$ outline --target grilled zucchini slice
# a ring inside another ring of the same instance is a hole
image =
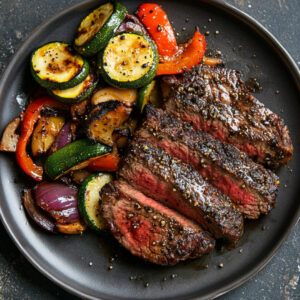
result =
[[[79,190],[78,199],[79,197],[79,208],[80,212],[88,226],[93,229],[97,231],[102,231],[100,230],[108,229],[108,225],[106,221],[101,214],[100,210],[101,206],[100,192],[103,186],[109,182],[113,180],[112,174],[98,173],[99,174],[94,174],[88,177],[82,184]]]
[[[94,90],[97,85],[98,81],[98,80],[93,73],[90,73],[85,80],[74,87],[67,89],[62,90],[58,89],[54,90],[48,90],[49,94],[58,100],[63,101],[61,102],[73,103],[81,101],[89,97]]]
[[[66,43],[58,42],[50,42],[35,50],[32,54],[30,68],[32,75],[37,82],[42,86],[49,89],[67,89],[76,86],[88,76],[90,71],[90,67],[88,61],[81,56],[74,53],[70,45]]]
[[[71,171],[78,170],[82,169],[88,166],[92,159],[96,159],[105,154],[111,152],[112,148],[99,143],[95,143],[87,139],[81,139],[83,140],[78,140],[58,150],[50,155],[47,159],[45,165],[45,169],[47,174],[51,179],[55,180]]]
[[[153,81],[144,87],[143,87],[139,90],[138,99],[137,105],[139,110],[142,112],[143,110],[145,105],[150,102],[150,98],[151,94],[154,89],[155,85],[155,80],[153,80]]]
[[[80,25],[77,30],[77,34],[74,41],[74,48],[81,54],[85,56],[93,56],[98,52],[105,47],[108,42],[125,18],[127,11],[125,7],[118,2],[112,3],[109,2],[102,5],[93,11],[87,16],[83,19]]]
[[[87,125],[87,136],[94,141],[102,143],[111,146],[114,144],[113,136],[113,131],[117,128],[124,122],[127,120],[131,112],[131,109],[126,107],[122,102],[116,100],[112,100],[107,102],[102,103],[93,109],[89,115]]]
[[[98,65],[100,69],[100,72],[106,82],[116,87],[125,88],[139,88],[148,84],[153,80],[156,74],[158,62],[158,55],[156,47],[153,41],[148,37],[142,34],[134,32],[125,32],[117,35],[110,40],[108,44],[98,58]]]

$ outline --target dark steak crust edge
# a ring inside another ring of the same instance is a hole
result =
[[[167,76],[162,80],[171,87],[170,97],[165,104],[165,109],[170,113],[174,113],[186,121],[192,121],[197,128],[208,132],[217,138],[235,145],[250,156],[259,162],[271,167],[275,168],[285,164],[291,159],[293,151],[293,147],[287,127],[284,122],[278,115],[274,113],[252,96],[241,79],[238,71],[227,69],[222,66],[214,66],[212,67],[201,64],[183,74],[173,77]]]

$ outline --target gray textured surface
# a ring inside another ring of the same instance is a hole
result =
[[[300,225],[298,224],[293,232],[276,255],[266,267],[250,280],[238,288],[219,298],[220,299],[300,299],[300,286],[299,282],[300,272]],[[10,239],[1,225],[0,230],[0,299],[78,299],[68,294],[45,278],[28,263],[19,252]],[[0,74],[19,45],[33,29],[46,19],[65,7],[80,2],[80,0],[49,0],[0,0]],[[300,55],[299,51],[300,41],[300,0],[227,0],[227,2],[243,10],[255,18],[274,34],[292,56],[300,67]]]

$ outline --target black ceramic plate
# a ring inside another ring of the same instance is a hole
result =
[[[222,249],[200,259],[180,264],[174,267],[161,267],[144,262],[132,256],[118,245],[113,239],[88,231],[82,236],[52,236],[43,232],[29,222],[22,208],[20,197],[26,176],[21,173],[15,162],[13,155],[0,154],[1,198],[1,219],[11,237],[24,255],[43,274],[70,292],[89,299],[166,299],[211,298],[226,292],[244,282],[265,265],[276,252],[296,223],[299,212],[299,174],[300,162],[299,143],[300,113],[299,90],[300,81],[297,67],[286,52],[270,34],[250,17],[220,1],[185,1],[159,1],[180,33],[179,40],[184,41],[192,36],[195,24],[203,30],[212,32],[207,38],[208,48],[222,51],[226,64],[243,72],[244,78],[255,77],[262,86],[262,91],[256,96],[269,107],[284,118],[290,130],[295,148],[294,157],[290,164],[279,171],[281,186],[276,208],[267,216],[261,218],[257,221],[247,223],[244,236],[236,249],[229,251]],[[17,103],[26,98],[31,82],[28,67],[30,52],[36,47],[48,41],[57,40],[71,41],[79,21],[100,1],[88,1],[74,6],[58,14],[35,30],[17,51],[3,76],[0,86],[0,129],[3,130],[6,124],[21,111]],[[124,1],[123,2],[130,12],[136,9],[140,1]],[[113,255],[117,256],[116,260],[110,264],[109,259]],[[111,272],[106,269],[111,264],[115,267]],[[173,273],[178,275],[173,280],[169,277]],[[225,268],[218,268],[218,263],[223,263]],[[182,26],[187,27],[187,31],[181,31]],[[219,35],[213,34],[217,30],[221,31]],[[280,94],[275,94],[275,90],[279,90]],[[146,281],[150,285],[145,288]],[[138,279],[130,280],[131,276]],[[238,252],[242,247],[243,253]]]

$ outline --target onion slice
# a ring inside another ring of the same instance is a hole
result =
[[[55,220],[52,220],[50,216],[49,216],[36,205],[32,196],[32,192],[30,189],[26,189],[25,191],[24,189],[23,200],[23,204],[28,214],[35,223],[47,231],[54,233],[56,228],[54,221]]]
[[[72,142],[72,127],[71,122],[68,122],[64,124],[64,125],[56,137],[56,138],[52,146],[51,145],[50,153],[52,153],[64,147]]]
[[[42,182],[35,187],[34,191],[37,205],[50,214],[58,223],[63,224],[67,224],[71,223],[80,222],[80,217],[78,209],[77,188],[59,183]]]
[[[138,32],[144,34],[144,35],[149,36],[148,32],[145,28],[144,26],[136,16],[131,14],[127,14],[124,21],[121,24],[116,33],[118,33],[126,31]]]

